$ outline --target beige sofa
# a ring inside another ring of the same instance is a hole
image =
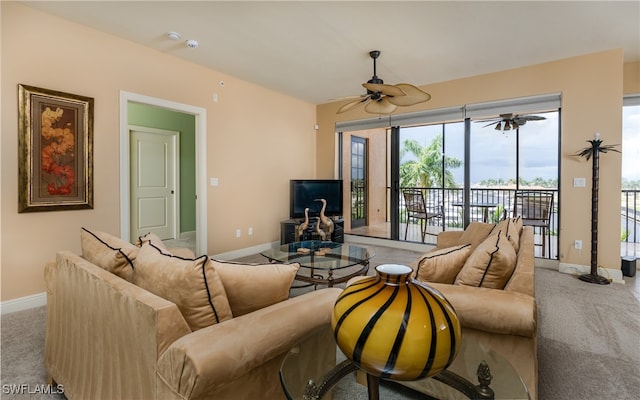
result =
[[[331,311],[340,289],[324,289],[281,301],[197,330],[192,330],[177,305],[116,275],[69,251],[59,251],[56,262],[46,265],[47,307],[45,366],[52,381],[64,386],[65,394],[69,399],[284,399],[278,376],[279,367],[285,355],[297,344],[306,341],[315,341],[318,350],[312,359],[300,363],[301,377],[315,375],[335,364],[335,352],[325,351],[332,342],[329,323]],[[243,309],[238,299],[230,297],[232,310]],[[264,284],[258,279],[252,286]],[[252,281],[248,273],[244,280]]]
[[[528,388],[532,400],[537,399],[537,351],[536,346],[537,324],[537,314],[535,296],[534,265],[534,243],[533,228],[525,226],[517,228],[520,233],[514,269],[502,289],[477,287],[460,284],[451,284],[428,282],[428,284],[440,291],[454,306],[462,326],[463,337],[474,337],[481,344],[486,346],[508,360],[518,373]],[[429,252],[432,253],[464,244],[463,231],[445,231],[438,235],[436,248]],[[476,234],[473,252],[478,250],[480,241]],[[412,266],[416,271],[419,259]],[[481,226],[478,222],[473,227]]]

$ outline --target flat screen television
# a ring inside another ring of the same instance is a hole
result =
[[[325,211],[325,215],[332,217],[343,215],[343,191],[342,180],[290,180],[290,218],[304,218],[304,212],[305,208],[309,208],[309,216],[314,217],[319,216],[322,207],[322,203],[316,199],[324,199],[328,202]]]

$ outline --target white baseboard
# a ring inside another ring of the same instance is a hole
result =
[[[42,306],[46,305],[47,299],[45,291],[41,293],[37,294],[15,299],[5,301],[0,303],[0,314],[2,315],[25,310]]]
[[[195,239],[197,234],[196,231],[186,231],[184,232],[180,232],[178,236],[179,236],[178,238],[182,240]]]
[[[589,274],[591,269],[590,266],[584,265],[573,264],[563,263],[559,263],[559,272],[565,273],[573,275],[578,275]],[[613,282],[618,283],[626,283],[623,279],[622,272],[621,270],[611,269],[600,267],[598,269],[598,274],[606,278],[612,279]]]
[[[269,249],[279,244],[279,240],[278,242],[266,243],[228,252],[210,255],[211,258],[222,260],[232,260],[238,258],[252,255]],[[269,262],[268,261],[265,257],[265,262]]]

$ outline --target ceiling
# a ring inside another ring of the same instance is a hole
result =
[[[586,1],[499,1],[495,2],[429,1],[357,1],[353,2],[323,1],[252,2],[240,1],[208,1],[186,2],[174,1],[34,2],[28,1],[27,5],[222,72],[315,104],[330,102],[345,96],[365,94],[361,84],[372,77],[372,62],[367,52],[374,49],[382,51],[377,63],[377,75],[389,84],[408,83],[421,85],[493,72],[623,47],[625,62],[640,61],[640,1]],[[200,46],[195,49],[186,48],[185,40],[196,39]],[[170,40],[166,34],[171,31],[179,32],[183,37],[177,41]]]

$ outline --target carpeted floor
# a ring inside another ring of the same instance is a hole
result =
[[[612,284],[603,286],[585,283],[572,276],[543,268],[536,268],[536,297],[538,304],[539,325],[538,342],[539,372],[539,399],[583,400],[588,399],[640,399],[640,302],[634,294],[638,289],[634,278],[626,278],[627,284]]]
[[[536,296],[538,303],[539,326],[538,345],[539,371],[539,400],[598,400],[603,399],[630,400],[640,398],[640,302],[635,278],[625,278],[628,284],[614,284],[602,286],[585,283],[570,275],[560,273],[551,269],[538,267],[536,271]],[[43,364],[45,308],[40,307],[1,316],[1,399],[65,399],[62,395],[39,394],[47,377]],[[368,246],[377,253],[371,264],[370,275],[375,266],[384,263],[408,263],[417,257],[417,252],[378,246]],[[366,399],[366,392],[352,380],[348,380],[338,388],[333,399]],[[411,399],[410,394],[399,395],[396,388],[382,387],[381,399]],[[243,260],[264,262],[260,255],[254,255]],[[9,393],[13,388],[23,394]]]

